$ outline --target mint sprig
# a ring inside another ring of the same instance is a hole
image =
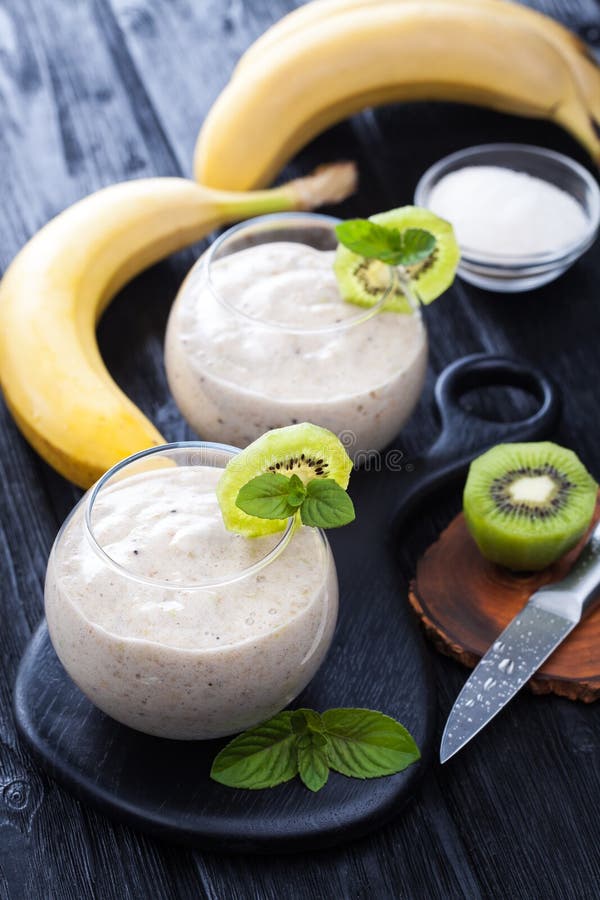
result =
[[[212,779],[226,786],[249,789],[272,787],[288,781],[297,774],[308,789],[317,792],[327,783],[330,770],[334,770],[346,776],[364,779],[390,775],[402,771],[420,758],[420,752],[410,733],[396,720],[380,712],[367,709],[338,708],[329,710],[321,714],[309,709],[281,712],[268,721],[234,738],[215,758],[210,774]]]
[[[436,245],[436,238],[428,230],[417,228],[409,228],[402,231],[396,228],[382,226],[366,219],[352,219],[338,224],[335,229],[339,242],[355,253],[363,257],[377,259],[391,266],[409,267],[424,261],[433,253]]]
[[[316,527],[327,528],[340,527],[354,520],[355,512],[352,501],[347,493],[335,480],[328,478],[313,478],[305,485],[297,475],[293,474],[289,477],[279,473],[267,472],[252,479],[239,490],[236,500],[236,506],[249,515],[269,519],[282,519],[298,515],[303,524]]]

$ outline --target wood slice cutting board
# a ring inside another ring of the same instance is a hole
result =
[[[464,517],[460,513],[421,558],[409,594],[410,601],[422,622],[427,634],[439,650],[473,668],[499,634],[524,606],[531,594],[542,586],[562,579],[571,568],[581,548],[581,544],[552,566],[540,572],[520,576],[484,560],[468,531]],[[600,697],[600,608],[596,608],[557,649],[529,682],[530,689],[536,693],[554,693],[568,698],[591,702]],[[594,523],[600,519],[600,500],[595,510]]]

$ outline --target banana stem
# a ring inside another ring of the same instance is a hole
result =
[[[225,222],[252,216],[284,211],[303,210],[310,210],[323,205],[341,202],[353,193],[356,189],[358,178],[357,168],[354,162],[349,161],[322,165],[309,175],[295,179],[283,185],[266,190],[243,192],[215,192],[217,207]]]

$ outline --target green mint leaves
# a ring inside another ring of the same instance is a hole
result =
[[[355,253],[367,258],[377,259],[391,266],[401,266],[408,267],[424,261],[431,255],[436,245],[436,238],[428,231],[418,228],[409,228],[403,231],[382,226],[365,219],[352,219],[338,224],[335,229],[339,242]]]
[[[218,754],[213,763],[210,774],[212,779],[230,787],[245,787],[251,789],[268,788],[288,781],[298,773],[296,742],[296,735],[291,726],[292,713],[284,711],[256,728],[250,729],[235,738]]]
[[[342,526],[354,520],[355,514],[353,503],[346,491],[338,485],[336,481],[327,478],[321,479],[315,478],[308,482],[306,489],[306,496],[300,508],[300,514],[303,524],[323,528],[330,528]]]
[[[331,769],[346,776],[364,779],[394,774],[403,770],[420,758],[420,752],[412,736],[399,722],[379,712],[367,709],[340,708],[329,710],[321,714],[309,709],[281,712],[268,721],[234,738],[215,758],[210,774],[213,780],[230,787],[253,789],[272,787],[290,780],[297,774],[308,789],[316,792],[326,784]]]
[[[292,712],[292,727],[296,735],[296,742],[298,773],[305,786],[315,792],[321,789],[327,781],[329,775],[328,742],[320,714],[308,709],[300,709]]]
[[[266,473],[252,479],[243,486],[238,493],[236,500],[236,505],[247,514],[266,519],[283,519],[294,515],[297,509],[304,501],[306,492],[302,482],[297,475],[287,476],[277,473]]]
[[[330,767],[347,776],[365,778],[394,774],[406,768],[420,757],[419,751],[411,735],[401,724],[392,718],[371,710],[341,709],[328,710],[322,717],[330,745],[328,752]]]
[[[355,516],[354,506],[346,491],[331,478],[313,478],[305,485],[297,475],[293,474],[289,477],[279,473],[269,472],[251,479],[239,491],[235,503],[243,512],[256,517],[270,519],[282,519],[298,515],[304,525],[326,528],[340,527],[354,520]]]

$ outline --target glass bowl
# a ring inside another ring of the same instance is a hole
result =
[[[371,454],[384,448],[402,428],[420,398],[426,373],[427,355],[426,329],[417,301],[406,294],[413,311],[401,315],[381,309],[396,284],[392,268],[376,305],[366,309],[347,303],[331,303],[330,282],[287,281],[295,264],[281,247],[299,245],[309,250],[332,252],[337,248],[336,218],[313,213],[281,213],[248,220],[223,233],[194,265],[180,289],[169,318],[165,344],[165,364],[170,389],[183,416],[202,438],[244,447],[270,429],[306,421],[327,428],[338,435],[357,464],[369,461]],[[237,254],[251,249],[272,253],[274,268],[281,266],[275,286],[242,264],[238,282],[226,290],[218,280],[219,271],[229,262],[235,275]],[[270,308],[268,299],[277,288],[283,300],[288,295],[296,297],[292,307]],[[240,283],[253,286],[245,306],[238,287]]]
[[[45,607],[51,641],[67,673],[89,699],[109,716],[135,729],[159,737],[184,740],[211,739],[236,733],[270,718],[295,698],[315,674],[331,645],[337,617],[338,585],[334,560],[323,531],[305,527],[294,530],[291,519],[285,532],[247,539],[224,530],[213,490],[223,468],[240,451],[228,446],[197,441],[158,446],[131,456],[110,469],[79,502],[57,535],[49,560],[45,588]]]
[[[550,282],[562,274],[589,248],[596,238],[600,222],[600,190],[594,177],[583,167],[564,155],[538,147],[521,144],[505,143],[475,146],[446,156],[427,170],[418,182],[415,193],[415,205],[429,208],[429,200],[434,187],[444,176],[468,166],[498,166],[529,174],[547,181],[566,192],[580,204],[587,218],[588,226],[585,235],[557,250],[525,255],[514,255],[486,253],[461,245],[461,261],[457,272],[464,280],[484,289],[500,292],[517,292],[531,290]]]

